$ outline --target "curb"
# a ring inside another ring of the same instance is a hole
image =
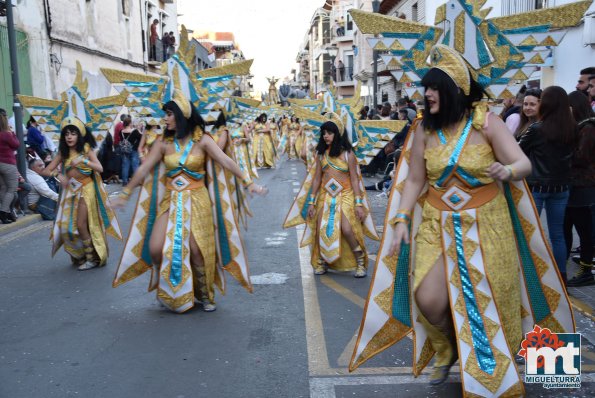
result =
[[[1,237],[15,231],[26,227],[31,225],[42,221],[42,218],[40,214],[29,214],[18,218],[17,221],[9,224],[0,224],[0,237]]]
[[[584,316],[595,322],[595,316],[592,315],[593,310],[590,305],[575,297],[571,296],[569,298],[572,305],[572,306]]]

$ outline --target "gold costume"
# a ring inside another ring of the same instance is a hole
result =
[[[235,155],[235,159],[238,165],[242,171],[245,175],[249,173],[252,178],[258,178],[258,173],[252,158],[250,148],[247,142],[245,141],[246,137],[242,127],[234,129],[231,133],[232,147]]]
[[[392,256],[388,256],[388,247],[394,236],[393,225],[402,217],[397,209],[408,173],[414,131],[408,138],[395,175],[394,186],[387,211],[383,240],[377,259],[376,269],[350,368],[354,369],[371,357],[412,333],[414,350],[413,374],[417,376],[436,354],[435,367],[450,366],[454,353],[460,353],[461,378],[465,380],[464,394],[470,396],[522,396],[524,392],[522,381],[516,370],[514,359],[524,335],[536,324],[558,332],[575,330],[569,304],[549,251],[538,227],[538,218],[524,181],[498,183],[487,175],[486,169],[496,161],[492,147],[479,137],[486,114],[477,106],[473,117],[467,118],[456,134],[448,138],[441,131],[428,133],[424,155],[428,183],[419,198],[411,216],[410,245],[402,244],[400,252]],[[455,335],[451,335],[429,323],[416,306],[415,293],[433,266],[444,267]]]
[[[355,269],[357,264],[354,254],[343,234],[341,228],[343,215],[351,228],[364,257],[363,266],[367,267],[367,252],[365,246],[364,235],[376,240],[378,239],[370,213],[361,177],[357,170],[359,187],[363,200],[363,207],[367,214],[363,223],[358,220],[355,214],[355,197],[352,187],[346,151],[337,157],[330,158],[327,153],[319,157],[322,170],[322,177],[316,200],[316,217],[307,220],[308,198],[312,190],[313,177],[316,170],[316,164],[310,170],[288,214],[284,226],[286,228],[306,223],[306,228],[301,242],[301,246],[311,245],[311,264],[315,269],[322,260],[332,269],[343,271]]]
[[[184,222],[189,222],[190,229],[183,231],[194,239],[203,257],[204,266],[199,268],[188,261],[190,275],[185,276],[182,270],[182,278],[192,278],[193,292],[193,297],[187,296],[184,300],[193,302],[194,297],[199,300],[208,299],[214,303],[214,286],[216,279],[216,257],[214,229],[211,210],[211,203],[205,183],[205,154],[201,151],[199,155],[189,154],[182,170],[178,171],[183,153],[179,151],[164,156],[164,162],[167,178],[165,186],[165,194],[159,206],[158,217],[167,212],[169,220],[168,224],[167,239],[174,242],[176,231],[174,227],[178,211],[178,204],[190,202],[189,214],[184,214]],[[172,269],[173,261],[163,261],[160,271],[162,278],[160,282],[168,279]],[[180,306],[181,302],[174,304],[174,300],[166,293],[162,294],[159,286],[158,296],[168,307],[173,308]],[[174,256],[175,244],[164,250],[163,257],[171,260]],[[177,180],[188,185],[179,191]]]
[[[299,123],[295,122],[291,122],[288,127],[289,131],[288,132],[288,136],[287,149],[286,149],[289,159],[294,159],[299,158],[300,151],[301,147],[301,143],[299,142],[300,134],[300,127]]]
[[[180,148],[179,143],[173,140],[176,151],[165,155],[163,159],[145,179],[141,187],[131,228],[113,284],[114,287],[127,282],[150,270],[152,275],[148,291],[157,289],[157,298],[170,310],[181,313],[193,308],[195,300],[214,303],[214,285],[225,293],[225,280],[223,271],[227,271],[244,287],[251,292],[248,265],[243,246],[236,212],[238,200],[237,190],[228,177],[227,170],[208,158],[202,150],[193,152],[193,145],[203,137],[203,132],[198,128],[184,148]],[[149,249],[149,245],[155,221],[165,213],[168,219],[160,264],[153,264]],[[192,265],[190,251],[195,242],[203,258],[203,266]]]
[[[261,123],[256,123],[254,130],[253,141],[252,145],[254,150],[253,157],[254,161],[257,168],[261,168],[266,167],[271,168],[275,167],[275,161],[276,153],[271,134],[271,131],[265,132],[268,129],[267,124]]]
[[[85,261],[85,245],[78,232],[77,222],[80,200],[84,201],[87,207],[87,214],[89,233],[91,237],[93,256],[97,259],[99,266],[103,266],[107,263],[108,251],[106,232],[121,240],[120,230],[113,211],[110,207],[107,194],[104,188],[100,176],[88,166],[84,164],[84,160],[88,159],[87,153],[91,150],[86,144],[85,153],[79,153],[71,150],[68,158],[63,161],[64,172],[71,175],[70,183],[63,189],[60,198],[58,211],[50,239],[53,243],[53,256],[63,243],[66,252],[71,256],[74,264],[79,264]],[[75,166],[71,165],[72,161],[78,158],[82,161]]]

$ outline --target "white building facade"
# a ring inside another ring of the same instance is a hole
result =
[[[166,32],[173,31],[178,43],[179,39],[177,23],[177,5],[176,0],[13,0],[16,5],[14,10],[15,20],[15,28],[25,34],[27,38],[32,95],[47,98],[56,98],[66,89],[71,86],[75,77],[77,60],[81,63],[84,76],[88,81],[89,98],[92,99],[114,94],[109,84],[100,72],[100,68],[122,69],[129,72],[153,74],[157,72],[156,65],[148,65],[150,46],[149,38],[151,22],[155,19],[159,20],[158,31],[159,38]]]

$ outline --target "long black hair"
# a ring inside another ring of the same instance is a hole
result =
[[[165,130],[164,134],[164,138],[174,137],[178,139],[183,139],[189,135],[193,134],[196,128],[200,127],[204,132],[205,128],[205,123],[204,121],[192,103],[190,103],[191,111],[190,117],[186,120],[179,107],[174,101],[169,101],[163,105],[162,109],[164,112],[171,111],[174,115],[176,123],[176,130]]]
[[[578,132],[579,132],[577,153],[576,153],[578,160],[588,164],[592,161],[593,153],[595,153],[595,113],[592,109],[588,99],[581,91],[573,91],[568,96],[569,102],[572,108],[573,115],[578,124]]]
[[[58,149],[63,160],[67,160],[70,154],[70,149],[67,144],[65,139],[65,135],[66,131],[73,131],[77,133],[77,140],[75,148],[74,148],[77,153],[83,153],[85,148],[85,144],[89,144],[90,148],[93,149],[97,146],[96,141],[91,131],[88,127],[85,127],[86,131],[85,136],[83,137],[79,128],[73,125],[66,125],[61,131]]]
[[[570,105],[567,93],[562,87],[556,86],[550,86],[543,90],[539,110],[539,117],[541,124],[541,129],[547,141],[563,144],[575,144],[577,137],[577,125],[570,109]]]
[[[424,127],[431,130],[437,130],[454,124],[460,121],[472,107],[473,102],[480,101],[486,94],[483,88],[471,77],[470,94],[467,96],[444,71],[437,68],[432,68],[426,73],[421,82],[425,89],[431,88],[438,91],[439,95],[439,112],[436,114],[430,114],[430,107],[426,96],[424,99],[425,109],[424,107],[423,121]]]
[[[320,137],[318,143],[316,147],[316,152],[321,155],[324,154],[328,147],[323,137],[324,131],[327,131],[334,134],[333,140],[330,146],[329,156],[336,157],[340,155],[343,151],[351,152],[351,145],[348,139],[346,134],[344,132],[340,132],[338,126],[334,122],[328,121],[321,125],[320,130]]]
[[[256,120],[260,123],[265,123],[267,121],[267,117],[268,117],[266,113],[261,113]]]
[[[226,126],[226,119],[223,111],[220,111],[220,112],[214,125],[215,130],[222,126]]]

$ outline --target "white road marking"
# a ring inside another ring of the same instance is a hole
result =
[[[295,181],[291,183],[293,184],[292,185],[296,186],[300,186],[300,183]]]
[[[285,284],[288,278],[287,274],[277,273],[266,273],[264,274],[251,276],[250,279],[252,284],[260,285],[279,284]]]
[[[0,238],[0,246],[1,246],[19,238],[21,238],[31,233],[44,229],[48,229],[54,224],[47,222],[39,222],[7,234],[1,237]]]
[[[297,171],[292,171],[291,174],[293,175],[297,175],[298,174]]]
[[[295,193],[299,193],[299,188],[294,188],[293,191]]]
[[[397,389],[403,389],[402,384],[428,384],[427,377],[420,377],[416,378],[411,375],[405,375],[401,376],[359,376],[344,377],[310,378],[310,398],[336,398],[335,386],[350,386],[373,385],[394,385],[400,387],[395,387],[395,396],[397,396]],[[456,383],[460,382],[459,376],[451,374],[445,383]]]

